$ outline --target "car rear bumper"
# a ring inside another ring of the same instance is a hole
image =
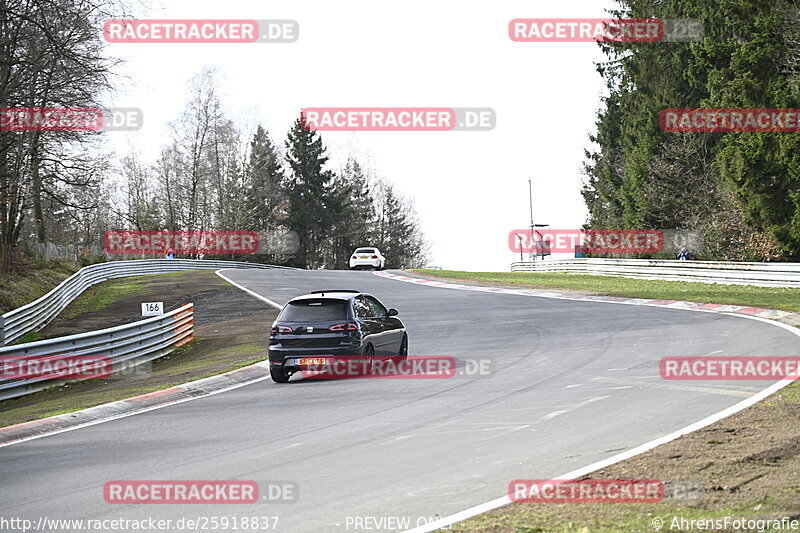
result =
[[[346,347],[324,348],[279,348],[269,347],[269,360],[271,365],[283,365],[287,359],[291,359],[307,357],[320,357],[327,356],[332,358],[348,356],[363,355],[363,346],[350,346]]]
[[[350,263],[350,268],[367,267],[372,267],[376,268],[381,266],[381,259],[366,259],[352,260],[351,258]]]

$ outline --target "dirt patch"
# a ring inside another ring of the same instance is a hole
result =
[[[128,280],[142,285],[143,290],[123,297],[102,309],[55,321],[45,332],[50,337],[113,326],[141,319],[140,303],[144,301],[164,301],[167,310],[193,301],[195,312],[195,341],[178,349],[170,355],[101,380],[90,380],[74,383],[18,398],[0,402],[0,427],[73,411],[154,391],[239,368],[267,358],[267,341],[269,328],[277,315],[277,310],[229,284],[210,271],[148,276]]]
[[[758,520],[788,518],[800,521],[800,384],[795,383],[756,405],[710,426],[588,476],[593,479],[658,479],[664,482],[667,495],[677,486],[694,486],[700,489],[689,498],[667,498],[658,504],[513,504],[454,526],[453,531],[524,532],[610,531],[656,531],[653,520],[661,518],[664,531],[698,531],[698,527],[681,527],[681,519],[742,518]],[[714,531],[755,531],[751,529],[728,527],[722,521],[722,527],[709,528]],[[768,531],[784,531],[778,527]]]
[[[42,331],[43,337],[50,338],[122,325],[142,319],[140,303],[152,301],[163,301],[165,311],[169,311],[191,302],[195,304],[195,326],[199,327],[223,320],[247,316],[256,311],[263,310],[266,304],[244,293],[218,277],[210,270],[144,276],[111,280],[90,288],[62,312],[62,316],[58,317]],[[128,290],[101,308],[85,312],[79,310],[103,293],[124,286]]]

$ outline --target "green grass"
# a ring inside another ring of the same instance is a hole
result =
[[[224,328],[210,333],[207,338],[196,337],[193,342],[175,349],[172,353],[136,369],[113,374],[110,378],[69,383],[32,394],[0,402],[0,427],[66,413],[160,390],[244,367],[267,358],[266,348],[260,328],[232,333]],[[100,311],[123,301],[137,300],[140,296],[148,298],[152,295],[174,300],[193,290],[236,290],[208,270],[200,271],[168,273],[109,280],[88,289],[60,314],[59,318],[82,320],[93,312]],[[21,340],[32,341],[43,337],[42,333],[32,331]]]
[[[614,296],[653,299],[680,300],[707,303],[738,305],[800,312],[800,289],[710,284],[694,282],[647,280],[594,275],[562,273],[494,272],[475,272],[419,269],[410,271],[428,276],[522,287],[554,289],[563,289]]]
[[[95,406],[169,388],[174,386],[227,372],[265,360],[267,356],[264,346],[244,337],[242,344],[235,344],[211,351],[204,350],[200,358],[195,359],[191,357],[194,351],[203,349],[203,339],[196,338],[193,342],[178,348],[170,355],[152,362],[152,370],[147,379],[133,383],[123,378],[105,380],[103,387],[97,387],[98,380],[89,380],[51,388],[23,397],[0,402],[0,427],[37,419],[60,415]],[[259,357],[252,356],[258,353],[264,353]]]
[[[22,336],[17,340],[13,342],[16,344],[21,344],[25,343],[34,342],[43,338],[43,336],[40,332],[36,331],[30,331]]]
[[[67,263],[55,261],[47,263],[32,263],[26,266],[25,270],[13,273],[0,275],[0,314],[22,306],[35,300],[47,293],[77,270],[78,266]]]
[[[176,277],[187,274],[184,272],[175,272],[177,273],[155,274],[125,278],[113,279],[90,287],[68,306],[58,317],[65,319],[72,319],[84,314],[101,310],[110,306],[124,297],[150,293],[152,290],[149,286],[150,281],[155,278]]]
[[[764,518],[767,513],[761,510],[760,501],[734,508],[724,507],[712,509],[695,508],[666,501],[660,504],[639,504],[635,503],[619,504],[514,504],[451,526],[453,532],[505,531],[517,533],[621,533],[658,531],[653,524],[656,519],[662,520],[662,531],[695,531],[680,528],[680,519],[691,520],[709,520],[728,516],[737,519],[742,517],[753,518]],[[674,529],[669,529],[676,516],[678,520]]]
[[[793,384],[782,389],[762,402],[766,406],[773,407],[784,403],[793,405],[800,408],[800,386],[798,386],[799,382],[795,381]]]

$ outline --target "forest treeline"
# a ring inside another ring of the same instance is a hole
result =
[[[800,3],[795,0],[621,0],[612,17],[628,18],[700,19],[705,37],[691,42],[623,43],[598,43],[607,59],[596,66],[608,89],[598,115],[596,134],[590,137],[594,147],[588,151],[583,194],[589,213],[588,228],[673,228],[697,231],[702,235],[703,249],[694,251],[700,259],[756,260],[800,260],[800,133],[666,133],[659,127],[659,112],[668,108],[800,108]]]
[[[144,161],[134,149],[125,154],[110,153],[103,137],[114,133],[78,131],[0,131],[0,273],[25,264],[25,257],[34,255],[41,244],[70,245],[97,254],[107,230],[255,230],[267,235],[293,232],[300,247],[288,254],[284,248],[238,259],[274,262],[308,268],[346,268],[350,254],[357,246],[378,246],[387,258],[387,267],[399,268],[420,266],[426,261],[426,245],[413,204],[353,157],[334,169],[320,134],[302,128],[299,115],[283,142],[275,141],[264,127],[248,128],[232,120],[222,104],[217,72],[207,68],[190,79],[186,106],[170,124],[168,138],[153,161]],[[115,0],[0,0],[0,108],[94,108],[125,81],[115,74],[118,62],[107,55],[99,28],[110,18],[125,18],[124,4]]]
[[[377,178],[353,157],[348,158],[341,169],[331,169],[327,150],[319,133],[304,128],[299,113],[282,145],[278,145],[263,126],[258,126],[252,136],[245,137],[235,123],[225,115],[220,102],[216,71],[207,69],[193,77],[189,84],[191,97],[184,110],[171,125],[169,144],[162,148],[156,162],[143,162],[134,151],[122,158],[118,167],[121,178],[111,212],[114,229],[151,230],[254,230],[267,237],[291,230],[297,238],[290,241],[299,247],[275,245],[254,257],[236,257],[245,260],[260,260],[307,268],[347,268],[350,255],[357,246],[377,246],[387,259],[387,268],[421,267],[426,258],[426,246],[414,208],[388,181]]]

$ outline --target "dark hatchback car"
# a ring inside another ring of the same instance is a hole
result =
[[[397,315],[397,309],[387,309],[375,296],[353,290],[327,290],[317,291],[293,299],[287,303],[272,326],[269,338],[269,357],[271,378],[278,383],[286,383],[292,374],[302,370],[315,369],[336,363],[337,359],[344,359],[348,356],[357,356],[363,359],[368,373],[374,362],[391,358],[405,358],[408,353],[408,336],[404,325]]]

